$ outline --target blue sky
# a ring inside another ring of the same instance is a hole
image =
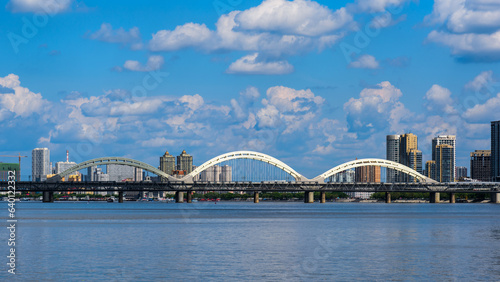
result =
[[[369,0],[335,1],[278,0],[256,1],[243,0],[197,1],[122,1],[119,6],[112,1],[34,0],[10,0],[0,10],[0,100],[1,154],[24,154],[30,156],[34,147],[50,147],[52,162],[65,160],[65,150],[70,150],[70,159],[77,162],[108,155],[131,157],[157,166],[159,156],[166,150],[177,156],[184,148],[193,155],[195,164],[199,164],[219,154],[234,150],[257,150],[277,157],[308,177],[312,177],[340,163],[358,158],[372,157],[385,158],[385,134],[417,133],[425,161],[430,159],[430,139],[439,134],[457,134],[457,165],[468,166],[469,152],[478,149],[489,149],[489,121],[500,119],[500,68],[500,5],[494,0],[443,1]],[[26,172],[31,170],[30,160],[24,162],[22,169]]]

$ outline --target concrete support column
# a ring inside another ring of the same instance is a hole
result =
[[[123,203],[124,199],[124,193],[125,192],[122,191],[118,192],[118,201],[119,203]]]
[[[491,203],[500,203],[500,193],[491,193]]]
[[[254,192],[254,203],[259,203],[259,192]]]
[[[456,203],[456,197],[455,193],[450,193],[449,195],[450,197],[449,202],[452,203]]]
[[[46,202],[54,202],[54,195],[53,197],[54,192],[48,191],[44,191],[43,194],[43,200],[41,201]]]
[[[187,198],[187,203],[192,203],[192,193],[191,192],[187,192],[187,196],[186,194]]]
[[[320,203],[326,203],[326,192],[322,191],[320,193]]]
[[[390,192],[386,192],[385,197],[385,203],[391,203],[391,194]]]
[[[430,203],[439,203],[440,201],[440,193],[438,192],[430,192]]]
[[[314,203],[314,192],[305,192],[304,199],[304,203]]]
[[[178,203],[183,203],[184,201],[184,192],[178,191],[175,194],[175,202]]]

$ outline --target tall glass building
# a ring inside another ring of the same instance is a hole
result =
[[[437,146],[444,144],[445,144],[449,145],[453,147],[453,168],[452,166],[453,172],[453,179],[456,179],[455,171],[456,163],[456,157],[455,153],[456,149],[456,136],[454,135],[441,135],[432,139],[432,160],[436,161],[437,164],[438,162],[437,150]],[[437,178],[440,178],[438,173]]]
[[[51,169],[50,160],[50,152],[48,148],[36,148],[32,150],[32,175],[33,181],[42,181],[46,180],[47,175],[52,173]]]
[[[500,121],[492,121],[491,124],[491,173],[492,181],[496,182],[500,182]]]
[[[435,150],[436,164],[436,172],[437,176],[435,180],[442,182],[454,182],[455,180],[455,148],[448,144],[442,144],[436,146]]]

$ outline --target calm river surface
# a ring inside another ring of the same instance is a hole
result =
[[[174,281],[203,280],[303,281],[332,280],[338,281],[367,280],[385,281],[390,280],[500,281],[500,205],[488,204],[391,204],[341,203],[314,204],[262,202],[258,204],[230,202],[181,204],[152,202],[100,203],[73,202],[42,204],[34,202],[19,202],[17,206],[18,227],[16,231],[17,245],[17,275],[7,274],[8,236],[6,216],[2,221],[0,249],[4,261],[0,279],[66,281],[71,280],[88,281],[92,280],[137,281],[166,280]],[[0,202],[4,209],[3,213],[7,215],[7,202]]]

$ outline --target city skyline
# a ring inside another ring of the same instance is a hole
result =
[[[278,158],[298,170],[310,175],[355,158],[385,158],[386,148],[383,141],[386,135],[412,133],[419,136],[423,162],[431,159],[431,139],[439,135],[456,135],[459,140],[456,149],[456,166],[469,166],[471,151],[490,149],[490,121],[499,120],[500,90],[498,72],[500,50],[494,40],[500,29],[498,23],[485,16],[481,23],[466,20],[462,14],[469,13],[479,17],[491,11],[500,11],[498,4],[480,5],[471,0],[468,5],[444,6],[442,1],[416,3],[412,1],[288,1],[236,1],[237,5],[218,7],[210,1],[189,1],[177,3],[155,2],[155,9],[132,3],[118,8],[111,3],[66,1],[47,14],[38,6],[12,0],[1,10],[3,35],[0,74],[0,125],[5,133],[0,140],[3,155],[31,155],[31,148],[48,147],[54,160],[63,160],[66,150],[70,151],[73,161],[77,163],[101,156],[120,155],[155,164],[167,147],[171,152],[189,151],[199,164],[218,154],[238,150],[260,151]],[[464,36],[480,40],[481,46],[468,46]],[[21,171],[31,171],[29,157],[22,165]],[[272,21],[257,20],[270,12]],[[118,10],[121,17],[112,16]],[[289,17],[279,17],[281,11]]]

